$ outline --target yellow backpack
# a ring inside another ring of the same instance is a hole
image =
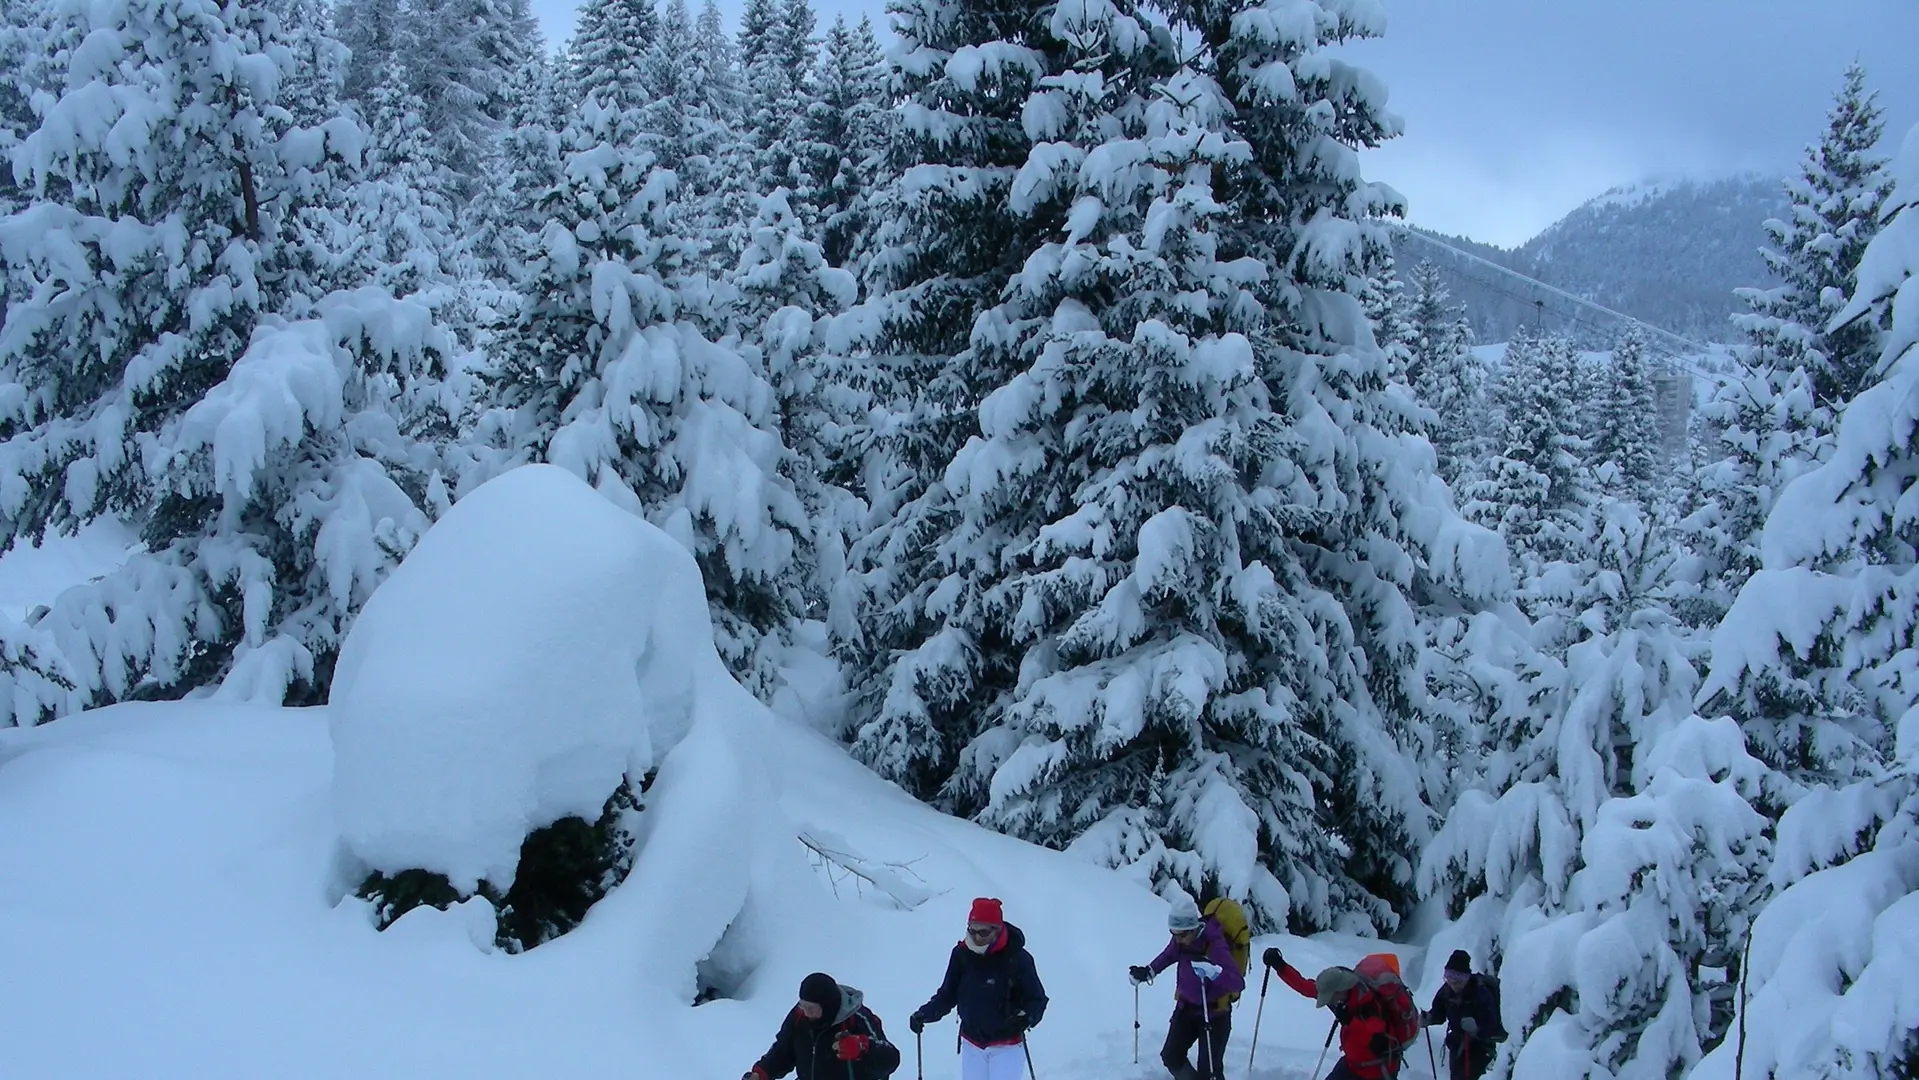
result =
[[[1243,907],[1230,897],[1220,897],[1207,902],[1201,914],[1219,926],[1227,942],[1232,956],[1242,975],[1249,970],[1253,935]],[[1233,994],[1224,999],[1230,1004],[1238,999],[1239,994]]]

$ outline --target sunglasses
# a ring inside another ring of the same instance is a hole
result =
[[[1000,928],[997,924],[968,924],[966,932],[968,936],[979,941],[988,941],[996,937],[999,932]]]

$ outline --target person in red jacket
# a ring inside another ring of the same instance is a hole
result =
[[[1267,966],[1277,971],[1287,986],[1332,1011],[1339,1029],[1341,1058],[1324,1080],[1391,1080],[1399,1074],[1402,1044],[1395,1039],[1392,1027],[1411,1024],[1417,1032],[1418,1014],[1408,995],[1403,1007],[1411,1011],[1411,1017],[1396,1017],[1394,1011],[1354,968],[1331,966],[1310,980],[1285,962],[1278,949],[1268,948],[1262,957]],[[1400,995],[1406,993],[1394,977]]]
[[[841,985],[828,974],[815,972],[802,981],[798,1001],[783,1022],[771,1047],[741,1080],[777,1080],[793,1072],[799,1080],[883,1080],[896,1070],[901,1062],[900,1051],[886,1039],[878,1017],[864,1006],[860,991]]]

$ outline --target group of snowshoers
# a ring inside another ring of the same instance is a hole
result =
[[[1310,979],[1287,963],[1278,949],[1269,947],[1262,956],[1268,982],[1275,971],[1288,987],[1333,1013],[1326,1049],[1338,1033],[1341,1056],[1322,1080],[1396,1080],[1420,1033],[1429,1025],[1446,1024],[1444,1043],[1449,1080],[1480,1080],[1504,1037],[1496,978],[1472,972],[1468,953],[1453,951],[1430,1008],[1418,1010],[1391,953],[1370,954],[1351,967],[1331,966]],[[1042,1020],[1049,1001],[1021,929],[1006,920],[998,899],[978,898],[972,904],[963,938],[953,947],[941,985],[907,1022],[915,1035],[957,1010],[961,1080],[1016,1080],[1034,1073],[1025,1035]],[[1175,1004],[1159,1059],[1175,1080],[1223,1080],[1234,1005],[1246,990],[1252,937],[1242,908],[1230,899],[1215,899],[1204,907],[1179,894],[1168,913],[1169,942],[1156,958],[1128,970],[1135,989],[1135,1053],[1137,1057],[1137,988],[1174,967]],[[802,981],[797,1004],[783,1022],[773,1044],[741,1080],[774,1080],[795,1072],[800,1080],[883,1080],[900,1067],[902,1056],[858,991],[816,971]]]

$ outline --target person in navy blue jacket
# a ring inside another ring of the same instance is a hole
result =
[[[1444,1022],[1448,1028],[1445,1043],[1451,1080],[1478,1080],[1489,1068],[1495,1056],[1498,1043],[1506,1038],[1497,998],[1496,984],[1491,977],[1472,973],[1470,955],[1463,950],[1455,950],[1449,958],[1444,969],[1444,981],[1437,991],[1431,1007],[1424,1012],[1423,1021],[1429,1025]]]
[[[965,938],[953,948],[942,984],[930,999],[910,1016],[910,1026],[916,1034],[957,1008],[961,1041],[961,1080],[1019,1080],[1025,1073],[1024,1034],[1041,1020],[1048,1001],[1021,929],[1005,921],[1000,900],[980,897],[972,903]]]

